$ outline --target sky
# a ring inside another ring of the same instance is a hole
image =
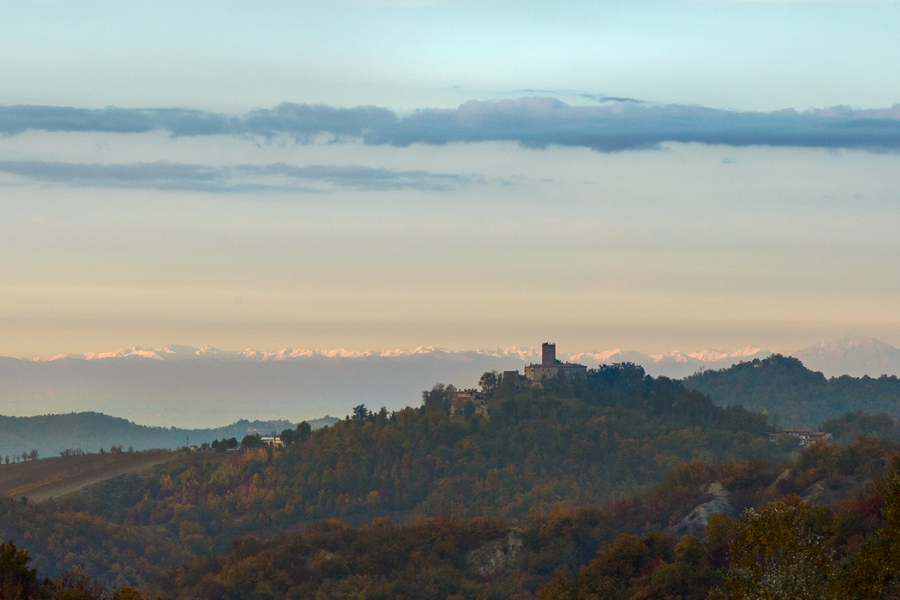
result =
[[[751,344],[782,352],[849,334],[876,337],[900,347],[900,60],[900,1],[658,1],[526,2],[482,1],[106,2],[1,0],[0,16],[0,355],[28,357],[181,344],[229,349],[334,348],[377,350],[431,345],[457,350],[555,342],[565,352],[619,348],[650,352],[736,349]]]

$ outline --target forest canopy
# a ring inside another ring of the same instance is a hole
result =
[[[864,377],[858,378],[847,376],[827,378],[821,373],[809,370],[797,359],[776,354],[766,358],[740,363],[729,368],[713,371],[702,371],[685,379],[685,385],[710,396],[715,404],[722,406],[742,406],[750,411],[767,414],[773,424],[782,427],[814,428],[823,421],[839,418],[847,412],[863,411],[872,415],[885,413],[896,419],[900,418],[900,381],[896,376]]]
[[[627,364],[593,370],[581,380],[548,382],[540,390],[519,384],[499,386],[490,396],[486,415],[449,416],[449,387],[439,385],[425,393],[423,405],[393,413],[358,408],[354,417],[317,431],[294,431],[295,439],[285,448],[261,447],[221,456],[221,460],[199,461],[108,481],[83,495],[41,504],[0,501],[0,534],[26,544],[39,568],[55,576],[82,564],[93,574],[118,585],[144,584],[160,569],[219,554],[244,534],[266,537],[297,525],[335,517],[356,523],[387,516],[403,520],[449,513],[462,518],[487,517],[520,519],[531,512],[623,501],[652,488],[680,464],[695,462],[707,464],[756,458],[780,461],[787,450],[769,442],[766,418],[738,408],[715,407],[706,396],[667,378],[648,378],[640,367]]]

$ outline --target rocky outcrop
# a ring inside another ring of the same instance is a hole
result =
[[[670,533],[680,536],[687,534],[699,535],[706,528],[713,513],[720,513],[730,517],[735,516],[736,511],[731,502],[731,495],[720,482],[715,482],[708,485],[706,491],[711,496],[710,500],[696,507],[677,524],[669,528]]]
[[[524,557],[522,538],[518,529],[512,529],[505,538],[496,539],[469,552],[466,558],[466,562],[470,569],[482,576],[486,576],[494,574],[507,574],[517,571],[521,568]]]

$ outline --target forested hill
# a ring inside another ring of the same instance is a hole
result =
[[[825,420],[838,418],[845,413],[863,411],[872,415],[884,413],[900,419],[900,380],[895,376],[882,376],[876,379],[866,376],[859,378],[844,376],[827,379],[822,373],[809,370],[798,359],[775,354],[763,360],[757,359],[720,370],[700,372],[685,379],[685,384],[710,396],[715,404],[722,406],[741,405],[749,411],[765,412],[774,423],[783,427],[803,427],[814,428]]]
[[[160,448],[177,448],[185,445],[188,438],[191,444],[209,443],[216,439],[236,437],[239,441],[251,431],[266,433],[282,430],[293,425],[286,421],[255,421],[241,420],[224,427],[209,429],[188,429],[142,426],[124,419],[93,412],[84,412],[28,417],[16,417],[0,416],[0,459],[36,449],[41,457],[57,456],[61,452],[68,449],[80,449],[85,452],[99,453],[101,448],[108,450],[111,446],[122,445],[125,450],[131,447],[136,450]],[[332,423],[338,419],[328,417],[310,424],[314,427]]]
[[[334,519],[263,542],[251,535],[235,542],[229,555],[195,561],[161,574],[149,588],[167,600],[362,598],[401,600],[489,599],[544,600],[681,600],[773,598],[795,599],[895,598],[900,578],[900,555],[896,551],[896,532],[900,522],[900,461],[891,461],[896,445],[862,438],[847,446],[815,444],[786,465],[743,461],[710,466],[695,464],[679,466],[649,493],[613,505],[535,512],[517,522],[493,518],[458,519],[446,514],[401,525],[381,518],[356,529]],[[670,522],[696,516],[713,494],[718,494],[717,512],[694,522],[694,528],[684,537]]]
[[[69,497],[45,504],[0,504],[0,538],[26,540],[38,567],[54,576],[84,561],[92,572],[118,584],[143,583],[160,568],[228,550],[236,538],[250,533],[264,538],[306,522],[335,517],[359,522],[386,515],[403,518],[451,513],[463,517],[494,516],[522,518],[533,509],[597,504],[625,499],[654,485],[679,464],[696,461],[708,464],[757,456],[781,462],[783,448],[769,442],[766,418],[737,408],[717,407],[705,396],[669,379],[645,377],[641,367],[622,365],[593,370],[584,381],[548,382],[543,389],[486,385],[490,394],[487,419],[477,414],[457,419],[449,416],[447,387],[438,386],[423,395],[423,406],[392,413],[356,408],[356,416],[310,434],[284,449],[260,448],[187,468],[174,468],[105,482],[85,497]]]

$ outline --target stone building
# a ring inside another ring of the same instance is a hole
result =
[[[542,343],[542,361],[538,364],[530,364],[525,367],[525,375],[526,379],[532,382],[540,382],[548,379],[559,378],[563,378],[582,377],[586,375],[587,367],[583,365],[572,363],[564,363],[556,361],[555,349],[555,343]]]
[[[454,391],[449,398],[449,409],[451,418],[455,418],[460,419],[464,418],[465,408],[467,404],[473,404],[476,415],[487,416],[487,397],[483,394],[473,389]]]

